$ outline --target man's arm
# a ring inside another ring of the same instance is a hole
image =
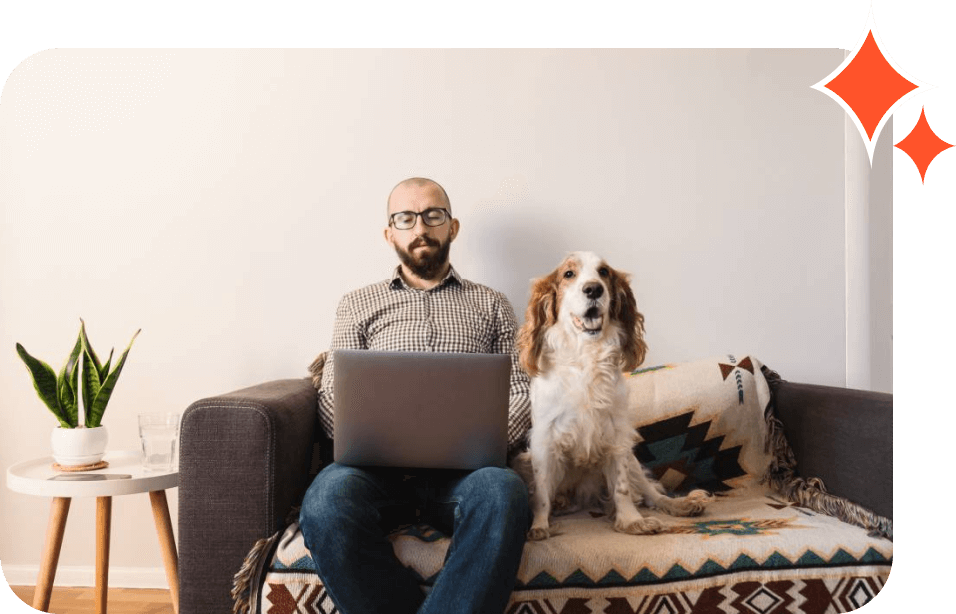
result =
[[[510,354],[512,363],[510,388],[508,442],[509,448],[513,447],[522,440],[531,425],[530,398],[530,379],[520,365],[515,340],[517,332],[517,321],[512,307],[506,296],[499,292],[498,311],[497,315],[498,333],[492,348],[493,353]]]
[[[333,438],[334,426],[334,400],[333,393],[334,371],[334,364],[333,351],[339,349],[367,349],[367,343],[364,333],[354,315],[348,294],[341,299],[337,308],[331,344],[322,373],[322,384],[318,394],[318,403],[319,421],[324,431],[329,438]]]

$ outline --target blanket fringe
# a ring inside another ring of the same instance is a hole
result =
[[[783,424],[774,414],[774,399],[771,387],[771,400],[765,411],[765,419],[768,430],[767,449],[771,452],[772,460],[764,481],[789,501],[817,512],[825,514],[866,529],[870,536],[883,537],[892,541],[893,537],[893,520],[878,515],[864,507],[832,494],[828,493],[823,481],[818,478],[805,479],[799,476],[796,470],[797,462],[784,434]],[[764,367],[763,372],[768,382],[782,380],[776,372]]]
[[[254,614],[257,610],[255,602],[258,594],[258,587],[254,586],[261,577],[261,572],[273,548],[282,532],[281,530],[271,536],[257,541],[246,556],[240,569],[234,576],[231,594],[233,601],[233,614]]]

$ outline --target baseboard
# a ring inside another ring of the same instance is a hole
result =
[[[164,568],[112,567],[109,569],[108,584],[110,588],[144,588],[169,589]],[[60,587],[90,587],[95,586],[95,568],[91,566],[58,566],[53,586]],[[39,565],[2,565],[2,573],[7,583],[11,586],[35,586],[39,572]]]

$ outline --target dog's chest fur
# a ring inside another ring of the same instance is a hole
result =
[[[540,375],[532,381],[533,433],[551,440],[552,449],[557,450],[571,466],[590,467],[601,464],[608,455],[624,446],[629,448],[633,439],[628,435],[634,430],[626,418],[627,406],[627,391],[620,369],[619,351],[615,345],[595,340],[589,343],[582,343],[572,352],[548,353],[549,367],[545,374]]]

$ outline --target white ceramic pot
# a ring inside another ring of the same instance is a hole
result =
[[[70,429],[57,426],[53,430],[51,437],[52,454],[55,461],[62,466],[76,466],[92,464],[100,461],[105,453],[108,437],[107,427],[102,426],[91,428],[81,426]]]

